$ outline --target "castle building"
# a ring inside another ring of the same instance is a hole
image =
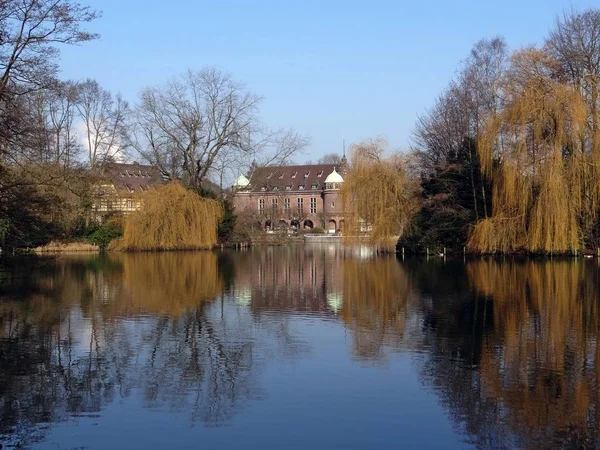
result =
[[[254,168],[248,176],[240,175],[233,186],[233,205],[236,211],[248,210],[257,214],[262,226],[267,230],[303,230],[308,231],[314,228],[323,228],[329,233],[342,233],[344,222],[339,192],[343,182],[347,165],[344,157],[341,164],[323,164],[264,167]]]

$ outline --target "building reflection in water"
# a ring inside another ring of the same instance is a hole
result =
[[[483,448],[514,447],[597,447],[600,420],[599,383],[600,368],[599,323],[599,269],[595,261],[549,261],[501,262],[496,260],[452,261],[399,261],[395,258],[353,258],[340,246],[298,246],[218,253],[119,254],[107,256],[59,258],[4,272],[0,300],[0,434],[19,444],[36,438],[37,424],[61,421],[74,416],[98,414],[114,400],[141,394],[143,407],[184,412],[194,422],[217,427],[256,402],[268,398],[268,388],[260,380],[265,366],[311,357],[311,350],[295,332],[294,320],[311,320],[315,325],[340,324],[351,340],[351,358],[386,363],[399,352],[410,354],[423,387],[437,396],[457,427],[470,443]]]
[[[283,314],[314,314],[330,316],[338,312],[342,301],[343,278],[343,267],[341,263],[344,253],[343,248],[337,245],[314,246],[269,247],[265,249],[253,249],[239,254],[235,261],[236,274],[232,292],[238,301],[248,304],[255,313],[268,312],[277,312]]]

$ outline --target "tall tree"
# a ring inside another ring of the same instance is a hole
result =
[[[418,119],[413,135],[414,150],[418,159],[422,183],[423,209],[415,216],[416,222],[411,233],[404,244],[417,248],[454,247],[462,248],[465,244],[468,228],[489,215],[491,207],[488,183],[480,174],[480,163],[476,145],[477,139],[488,118],[498,109],[502,102],[502,78],[507,66],[507,53],[505,41],[500,38],[478,41],[473,47],[469,56],[462,64],[457,77],[438,98],[433,107]],[[470,199],[463,197],[468,191]]]
[[[89,79],[80,85],[80,90],[78,100],[76,104],[79,115],[85,127],[85,135],[89,166],[94,169],[105,162],[115,158],[122,149],[122,138],[124,134],[124,127],[129,105],[118,95],[114,99],[112,94],[100,86],[97,81]]]
[[[13,157],[21,150],[19,139],[30,132],[28,112],[21,97],[33,91],[51,88],[55,83],[58,66],[59,46],[76,44],[96,39],[99,35],[86,31],[81,27],[99,17],[99,13],[72,0],[0,0],[0,161]]]
[[[257,111],[260,98],[249,92],[239,83],[232,80],[229,76],[214,69],[207,69],[199,72],[190,71],[162,87],[146,88],[142,93],[136,113],[132,143],[135,147],[146,159],[155,164],[165,173],[173,177],[182,176],[187,184],[194,188],[199,188],[202,181],[207,175],[217,156],[223,149],[232,148],[242,151],[249,151],[251,147],[251,137],[257,126]],[[180,169],[182,173],[172,173]]]
[[[228,75],[215,69],[206,69],[199,71],[190,71],[163,86],[144,89],[136,109],[129,137],[129,144],[148,161],[158,166],[163,173],[172,178],[182,178],[189,187],[197,190],[218,164],[219,159],[259,159],[258,164],[273,164],[284,160],[307,144],[307,140],[293,131],[272,133],[266,133],[258,119],[258,108],[261,99]],[[224,158],[224,152],[229,156]]]
[[[525,49],[514,54],[503,84],[505,99],[503,108],[493,115],[479,137],[478,150],[482,163],[482,171],[493,183],[493,212],[491,217],[478,223],[470,237],[469,247],[484,252],[500,251],[505,252],[526,249],[536,252],[563,252],[580,250],[582,245],[578,218],[585,207],[582,195],[582,185],[588,165],[587,157],[577,149],[586,125],[585,103],[577,90],[556,76],[557,61],[546,53],[535,49]]]
[[[341,186],[341,195],[344,212],[344,219],[347,239],[354,240],[366,231],[373,244],[389,249],[394,248],[399,238],[408,230],[411,219],[418,207],[418,184],[407,171],[404,159],[399,155],[385,156],[385,143],[380,140],[362,142],[351,149],[352,155],[350,169]]]
[[[582,211],[581,219],[588,246],[600,247],[600,238],[598,218],[598,210],[600,206],[600,184],[594,181],[600,179],[600,10],[594,9],[578,13],[574,12],[566,13],[556,21],[556,25],[546,41],[545,50],[559,63],[561,75],[578,90],[580,94],[585,101],[587,110],[587,131],[581,136],[580,148],[583,153],[590,155],[589,166],[584,173],[592,178],[584,179],[582,188],[585,201],[588,205]]]
[[[0,41],[0,99],[3,100],[9,87],[13,93],[23,93],[48,86],[53,80],[58,68],[56,62],[58,54],[57,44],[75,44],[95,39],[99,36],[82,29],[81,25],[90,22],[99,17],[97,12],[76,2],[69,0],[5,0],[0,3],[0,31],[2,39]]]
[[[45,164],[53,164],[68,167],[75,161],[79,148],[74,127],[76,112],[75,106],[78,96],[78,84],[70,82],[57,82],[53,88],[35,92],[25,97],[27,101],[26,106],[30,113],[30,125],[29,130],[32,138],[28,141],[31,148],[31,160]]]

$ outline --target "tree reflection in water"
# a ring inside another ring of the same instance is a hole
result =
[[[285,348],[285,342],[254,331],[252,315],[242,310],[234,310],[224,296],[225,281],[231,282],[230,275],[221,273],[217,253],[198,253],[145,254],[73,258],[45,261],[37,270],[18,273],[0,298],[0,436],[9,436],[13,443],[24,444],[42,431],[34,425],[64,420],[71,416],[96,414],[117,397],[129,397],[134,389],[142,390],[144,406],[189,412],[192,423],[200,421],[209,425],[218,425],[250,401],[261,396],[256,380],[262,356],[269,347],[274,358],[279,350],[288,355],[293,353]],[[260,358],[255,355],[257,345],[261,351]],[[282,326],[271,326],[280,332]]]
[[[423,368],[425,379],[432,383],[459,428],[481,448],[597,448],[600,423],[598,389],[599,358],[598,339],[598,267],[579,261],[500,262],[493,260],[478,260],[449,266],[439,271],[443,275],[442,286],[452,286],[452,297],[444,290],[421,288],[432,296],[431,307],[426,313],[426,335],[431,349]],[[459,290],[455,280],[469,280],[469,288]]]
[[[348,329],[353,331],[354,351],[358,358],[376,360],[384,358],[384,346],[391,348],[403,348],[408,345],[419,346],[418,340],[414,339],[414,329],[411,329],[411,318],[419,316],[413,307],[416,299],[411,283],[404,268],[392,257],[365,260],[347,259],[343,261],[343,304],[341,315]]]
[[[43,437],[42,424],[98,414],[112,401],[129,397],[137,399],[147,408],[184,412],[192,424],[220,425],[269,391],[258,379],[266,363],[279,364],[282,358],[310,358],[312,349],[304,344],[292,325],[293,318],[310,319],[313,325],[342,324],[351,338],[353,358],[378,363],[392,359],[395,352],[409,352],[425,389],[436,393],[460,433],[479,448],[598,447],[600,405],[598,387],[600,368],[599,323],[599,269],[595,260],[502,262],[496,260],[452,261],[434,260],[401,262],[394,258],[351,259],[338,247],[307,247],[263,248],[241,253],[186,253],[118,255],[51,259],[3,277],[0,304],[0,433],[16,444]]]

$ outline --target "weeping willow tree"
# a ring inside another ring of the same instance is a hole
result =
[[[582,223],[585,217],[592,214],[597,201],[590,202],[585,199],[598,197],[591,154],[581,144],[586,125],[586,104],[577,89],[562,80],[554,60],[545,53],[535,50],[524,50],[513,55],[511,67],[503,81],[505,104],[487,123],[478,140],[478,150],[483,174],[493,182],[493,209],[492,216],[479,222],[471,233],[468,245],[472,250],[484,252],[509,252],[524,249],[534,252],[571,252],[580,250],[583,244]]]
[[[418,207],[417,184],[408,174],[405,161],[399,156],[384,157],[384,143],[378,140],[362,143],[355,146],[352,151],[351,168],[341,188],[341,196],[344,213],[345,229],[345,238],[348,243],[364,237],[372,244],[392,250],[399,238],[406,232],[411,218]]]
[[[138,211],[127,217],[125,221],[123,236],[113,245],[113,249],[130,251],[159,250],[184,250],[212,248],[217,242],[217,227],[223,213],[221,204],[217,201],[201,197],[177,183],[171,183],[159,187],[155,190],[147,192],[143,197],[143,207]]]

